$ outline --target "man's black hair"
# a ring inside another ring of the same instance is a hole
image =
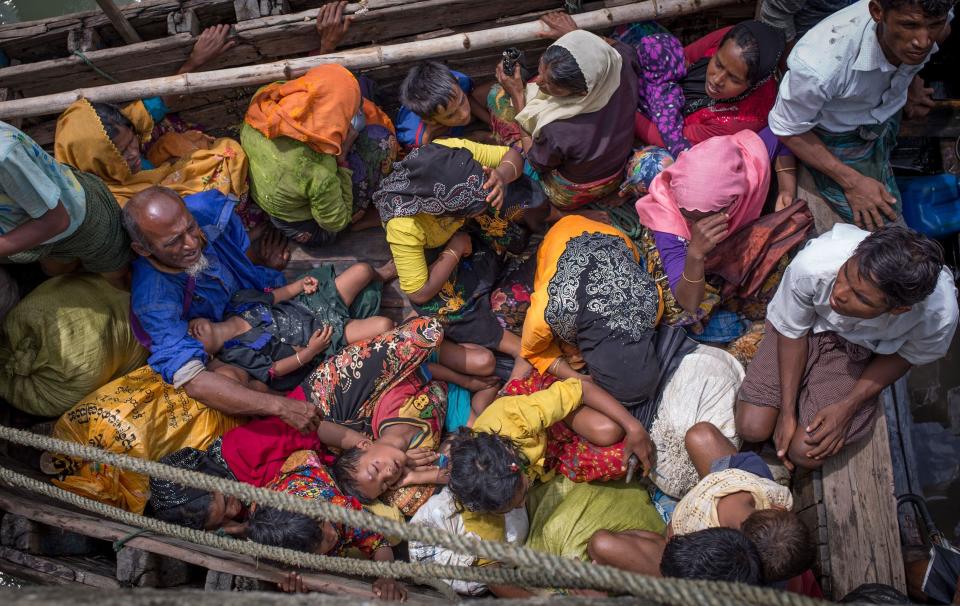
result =
[[[760,585],[764,583],[763,571],[759,553],[756,548],[740,531],[728,528],[710,528],[683,535],[675,535],[666,544],[659,569],[664,577],[740,582],[752,585]]]
[[[401,103],[417,115],[424,119],[431,119],[443,107],[449,104],[455,97],[459,84],[448,67],[438,61],[426,61],[414,65],[410,70],[401,85],[399,95]]]
[[[361,494],[358,484],[353,476],[357,471],[357,466],[360,458],[363,453],[362,449],[358,447],[354,447],[344,451],[336,460],[333,465],[331,471],[334,479],[337,485],[344,494],[354,497],[363,504],[371,504],[373,500]]]
[[[945,16],[955,4],[955,0],[876,0],[884,12],[892,10],[901,10],[905,8],[920,8],[925,16],[929,18],[935,18]]]
[[[914,305],[926,299],[935,289],[944,263],[943,250],[937,242],[909,228],[897,225],[890,225],[879,229],[868,236],[859,244],[854,252],[861,276],[875,285],[883,294],[889,308]]]

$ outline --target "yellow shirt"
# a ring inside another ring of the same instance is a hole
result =
[[[451,148],[457,147],[467,149],[478,163],[487,168],[495,168],[499,166],[504,155],[511,149],[507,146],[483,144],[466,139],[449,137],[435,140],[433,143]]]
[[[396,217],[387,222],[385,227],[387,241],[396,264],[401,290],[407,293],[416,292],[425,285],[429,277],[429,269],[424,250],[443,246],[463,224],[465,219],[456,217],[440,217],[424,214],[420,214],[410,217]]]
[[[573,378],[556,382],[547,389],[527,395],[501,397],[496,400],[479,415],[472,429],[477,432],[497,433],[514,441],[519,447],[528,462],[526,472],[531,480],[546,480],[551,473],[544,469],[547,436],[546,429],[565,418],[582,404],[582,385],[580,379]]]
[[[508,396],[497,399],[480,414],[474,423],[473,430],[477,432],[497,433],[514,441],[528,462],[526,473],[531,481],[538,480],[546,481],[554,474],[544,468],[547,439],[547,428],[565,418],[582,405],[582,382],[578,379],[573,378],[556,382],[547,389],[528,395]],[[463,511],[462,515],[465,529],[476,534],[485,540],[505,541],[504,515],[500,514]]]
[[[541,373],[546,373],[553,362],[562,355],[560,344],[545,320],[544,315],[548,301],[547,288],[550,281],[556,273],[558,260],[565,250],[568,241],[587,232],[612,235],[622,238],[639,263],[639,252],[630,238],[615,227],[575,215],[569,215],[556,222],[547,232],[538,250],[536,271],[534,281],[534,291],[531,295],[529,308],[526,315],[522,331],[521,354]],[[658,318],[662,311],[662,298]]]

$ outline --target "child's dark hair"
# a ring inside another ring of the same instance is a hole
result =
[[[162,521],[180,525],[199,530],[204,529],[207,523],[213,493],[206,493],[183,504],[162,510],[154,510],[153,516]]]
[[[399,95],[401,103],[423,119],[431,119],[442,108],[453,100],[459,85],[448,67],[436,61],[426,61],[414,65],[410,70],[401,85]]]
[[[101,122],[108,136],[112,140],[116,138],[119,128],[127,128],[134,130],[132,122],[124,115],[119,107],[115,105],[107,103],[90,103]]]
[[[473,512],[487,513],[503,511],[513,499],[523,482],[522,459],[515,444],[508,438],[495,433],[476,432],[463,428],[451,438],[450,460],[451,464],[450,479],[448,485],[459,505]]]
[[[333,465],[331,471],[334,479],[337,485],[344,494],[354,497],[363,504],[371,504],[373,501],[361,494],[358,485],[354,478],[359,460],[363,452],[362,448],[354,447],[344,451],[336,460]]]
[[[665,577],[740,582],[752,585],[760,585],[764,583],[763,570],[759,554],[753,543],[746,538],[742,532],[728,528],[710,528],[683,535],[675,535],[666,544],[660,564],[660,572]]]
[[[542,56],[542,63],[550,72],[550,81],[568,90],[574,95],[582,95],[588,93],[588,86],[583,73],[574,56],[564,47],[555,44],[548,47]]]
[[[247,524],[246,537],[255,542],[266,545],[288,548],[305,552],[312,552],[322,542],[323,534],[321,522],[309,516],[299,513],[284,511],[274,508],[257,506],[251,514]]]
[[[764,576],[767,582],[783,581],[801,574],[812,565],[815,557],[815,548],[808,529],[796,514],[785,510],[770,509],[753,512],[741,525],[741,531],[756,547],[760,555],[763,566]]]

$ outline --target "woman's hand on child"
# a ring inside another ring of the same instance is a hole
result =
[[[317,292],[319,284],[317,279],[312,276],[306,276],[301,280],[302,286],[302,291],[304,294],[311,295]]]
[[[325,325],[324,328],[316,330],[310,338],[307,347],[314,355],[318,354],[326,350],[330,346],[332,335],[332,327],[329,325]]]
[[[486,202],[494,208],[499,210],[502,206],[504,199],[504,194],[505,184],[503,179],[497,170],[484,166],[483,170],[487,177],[487,179],[483,186],[484,189],[490,192],[486,198]]]
[[[395,601],[406,601],[407,595],[407,590],[405,586],[395,579],[383,578],[378,578],[373,584],[373,592],[380,600]]]
[[[435,451],[424,448],[415,448],[406,451],[409,461],[409,467],[416,469],[421,467],[434,465],[439,458],[439,456]]]
[[[646,429],[638,422],[626,431],[623,448],[623,469],[627,468],[628,461],[631,455],[635,455],[639,460],[643,469],[643,477],[648,477],[655,464],[655,447]]]

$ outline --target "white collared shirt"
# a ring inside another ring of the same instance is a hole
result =
[[[774,135],[785,136],[803,134],[818,126],[832,133],[851,132],[860,126],[880,124],[895,115],[906,103],[908,88],[913,78],[938,49],[936,43],[922,64],[893,66],[886,58],[877,38],[877,27],[869,12],[869,0],[862,0],[826,18],[800,39],[788,58],[788,71],[781,82],[777,100],[769,115],[769,125]]]
[[[916,365],[932,362],[944,356],[949,349],[958,321],[957,291],[951,271],[945,267],[941,272],[934,293],[902,314],[884,314],[872,319],[853,318],[837,314],[830,305],[830,296],[840,268],[853,254],[857,246],[870,233],[848,224],[837,224],[834,228],[808,243],[797,255],[787,268],[779,287],[768,307],[767,318],[778,332],[790,338],[800,338],[812,330],[814,334],[831,331],[851,342],[862,346],[878,354],[898,354],[909,362]]]

